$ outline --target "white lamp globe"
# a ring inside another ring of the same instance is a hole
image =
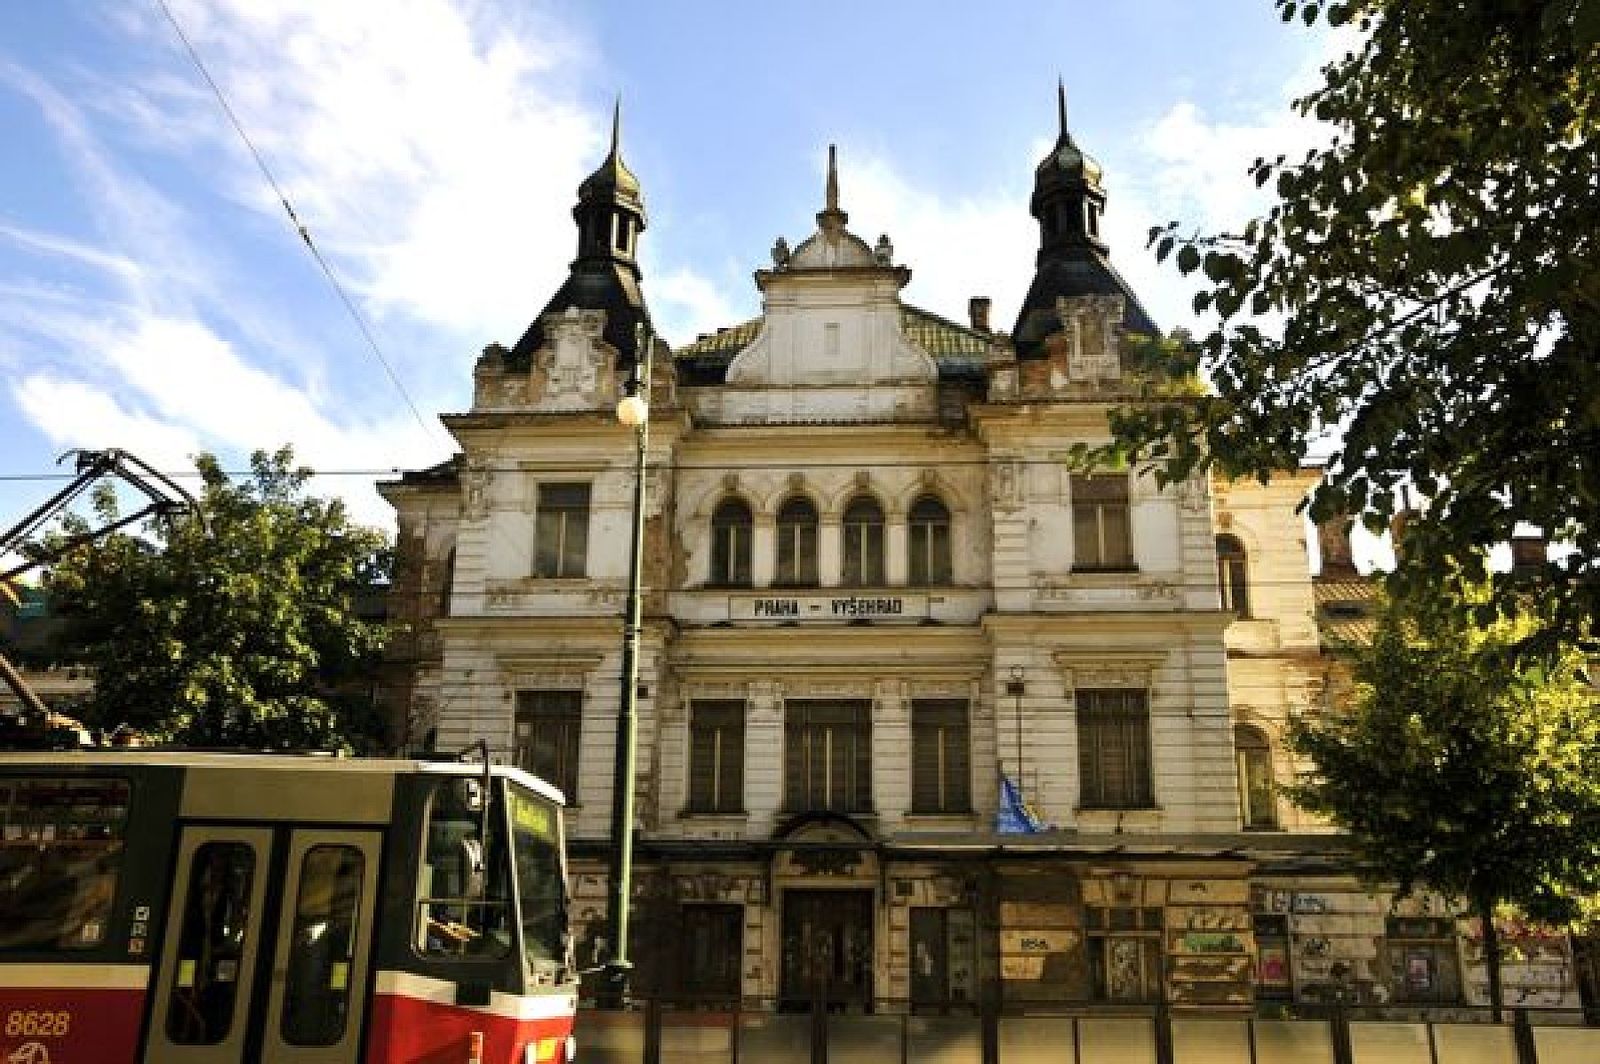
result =
[[[634,394],[624,396],[617,404],[616,413],[619,422],[628,427],[638,427],[647,421],[649,414],[648,401],[641,395]]]

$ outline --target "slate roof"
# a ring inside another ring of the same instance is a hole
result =
[[[908,340],[922,348],[936,361],[941,378],[967,378],[982,379],[984,362],[990,339],[988,335],[917,307],[901,305],[902,329]],[[758,317],[736,325],[719,329],[675,350],[674,357],[681,379],[688,385],[717,385],[722,383],[728,366],[737,353],[754,341],[760,330],[762,319]]]
[[[1376,622],[1373,616],[1375,589],[1371,581],[1358,575],[1320,576],[1312,582],[1317,610],[1317,623],[1323,646],[1329,650],[1351,645],[1363,645],[1369,642]]]

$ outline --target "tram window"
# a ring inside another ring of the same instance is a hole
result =
[[[93,948],[105,939],[123,858],[130,784],[121,779],[16,778],[0,781],[0,950],[73,950]]]
[[[561,860],[556,808],[549,802],[513,786],[508,789],[520,901],[524,948],[530,969],[547,971],[566,963],[566,895]]]
[[[360,849],[345,845],[317,845],[305,854],[301,867],[287,967],[281,1033],[286,1043],[299,1046],[335,1045],[343,1038],[348,1018],[353,961],[364,861]]]
[[[251,889],[255,862],[254,848],[242,842],[208,842],[197,848],[192,859],[179,934],[175,976],[167,1012],[166,1029],[171,1042],[182,1045],[208,1045],[222,1043],[231,1027],[249,930]]]
[[[479,837],[484,822],[482,784],[475,778],[440,779],[432,790],[425,833],[424,862],[418,882],[416,945],[421,954],[438,957],[496,958],[508,955],[514,936],[509,868],[499,800],[495,800],[487,820],[487,837]]]

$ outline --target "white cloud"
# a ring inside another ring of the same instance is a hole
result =
[[[691,342],[697,335],[737,323],[741,318],[741,312],[720,287],[700,273],[681,267],[658,273],[650,269],[647,262],[644,270],[649,290],[649,303],[655,325],[661,334],[677,344]]]
[[[406,315],[484,342],[520,329],[542,298],[559,284],[566,260],[548,249],[572,246],[575,235],[566,210],[578,183],[603,152],[603,122],[572,95],[589,56],[563,28],[516,5],[462,6],[441,0],[343,0],[223,0],[203,4],[186,0],[174,9],[251,137],[278,177],[301,220],[378,313]],[[242,156],[234,131],[222,123],[214,101],[179,92],[166,97],[170,106],[212,113],[211,133],[226,143],[242,167],[233,176],[241,199],[281,222],[284,213]],[[159,79],[150,80],[150,94],[166,92]]]
[[[90,383],[49,372],[34,372],[12,383],[12,397],[31,422],[56,450],[75,448],[101,449],[116,447],[130,451],[157,468],[178,471],[191,466],[191,457],[201,449],[198,435],[161,419],[129,411],[120,401]]]

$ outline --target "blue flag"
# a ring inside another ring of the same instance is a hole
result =
[[[1019,788],[1008,776],[1001,775],[999,805],[996,818],[996,832],[1003,834],[1020,834],[1037,833],[1044,830],[1044,825],[1024,799]]]

